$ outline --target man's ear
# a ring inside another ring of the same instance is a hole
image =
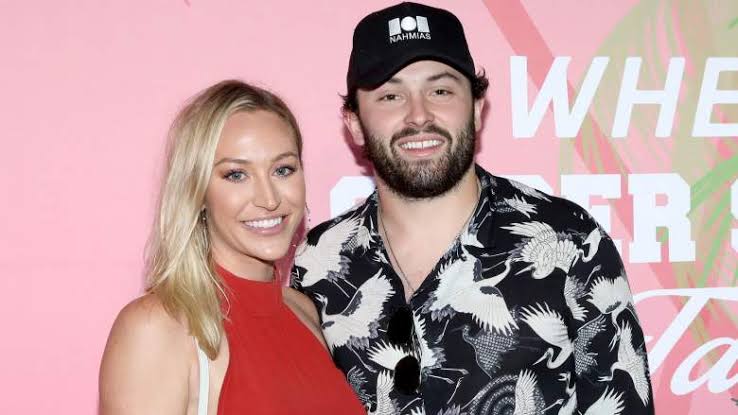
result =
[[[479,132],[482,127],[482,115],[485,103],[484,97],[479,99],[475,100],[473,104],[475,132]]]
[[[364,146],[365,142],[365,138],[361,127],[359,118],[358,114],[352,111],[345,110],[343,113],[343,120],[346,127],[349,131],[353,139],[354,144],[358,146]]]

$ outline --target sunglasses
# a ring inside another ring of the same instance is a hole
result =
[[[412,312],[408,306],[402,306],[395,311],[388,322],[387,331],[388,338],[391,344],[411,349],[416,354],[419,349],[416,345],[416,336]],[[394,387],[399,392],[408,395],[416,393],[420,385],[420,363],[416,357],[411,354],[399,360],[394,369]]]

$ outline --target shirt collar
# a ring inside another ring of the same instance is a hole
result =
[[[492,175],[477,164],[475,164],[475,171],[481,187],[480,196],[472,219],[467,227],[463,232],[467,233],[471,231],[476,233],[476,238],[485,250],[494,247],[495,241],[495,231],[496,227],[494,225],[496,209],[498,202],[497,181],[499,179]],[[358,209],[363,210],[362,214],[365,218],[365,225],[372,236],[375,249],[381,242],[381,238],[379,233],[378,218],[379,198],[376,189],[366,200],[363,206]],[[483,224],[484,226],[484,232],[479,232]]]

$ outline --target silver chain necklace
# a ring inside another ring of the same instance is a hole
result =
[[[384,240],[388,249],[388,253],[390,254],[391,258],[397,266],[397,270],[399,275],[403,281],[410,289],[410,296],[412,296],[417,289],[410,282],[402,268],[399,261],[393,251],[389,235],[384,225],[384,221],[382,219],[381,208],[381,204],[378,204],[378,221],[381,230],[384,235]],[[454,239],[454,241],[458,240],[461,235],[466,229],[474,216],[481,192],[481,188],[478,178],[476,182],[477,186],[477,201],[474,206],[469,215]]]
[[[381,209],[380,207],[378,221],[386,242],[387,247],[391,258],[397,266],[399,273],[399,275],[405,284],[411,289],[410,294],[411,295],[415,292],[415,288],[409,281],[405,275],[398,260],[393,251],[390,240],[389,235],[386,230],[384,226],[384,222],[381,217]]]

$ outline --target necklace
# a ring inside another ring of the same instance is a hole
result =
[[[389,235],[386,230],[384,226],[383,220],[381,218],[381,209],[380,207],[378,221],[386,242],[387,247],[392,261],[397,266],[397,270],[400,277],[410,290],[410,296],[417,290],[415,288],[406,277],[397,258],[394,253],[391,245]]]
[[[384,240],[388,249],[388,253],[391,255],[391,260],[397,267],[398,273],[404,283],[410,289],[408,297],[412,296],[417,289],[410,282],[402,268],[399,261],[393,251],[389,235],[384,225],[384,221],[382,219],[381,208],[381,204],[378,204],[378,220],[380,228],[384,236]],[[474,216],[481,192],[481,187],[478,178],[476,182],[477,188],[477,201],[467,218],[454,239],[454,241],[458,240],[461,235],[466,229]]]

